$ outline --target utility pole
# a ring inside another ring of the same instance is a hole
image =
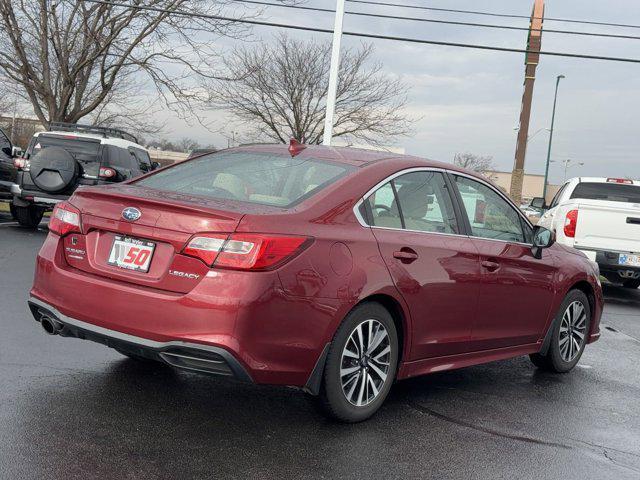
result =
[[[534,0],[534,4],[531,18],[527,44],[527,49],[528,53],[525,54],[525,68],[524,91],[523,93],[515,158],[511,179],[510,193],[511,197],[516,204],[520,204],[522,195],[522,191],[524,176],[524,171],[530,116],[536,68],[539,62],[541,45],[544,10],[544,0]]]
[[[333,128],[335,107],[337,91],[340,57],[340,49],[343,25],[344,12],[345,8],[345,0],[337,0],[336,5],[332,50],[326,105],[325,122],[323,140],[323,145],[331,146]]]
[[[546,197],[548,178],[549,167],[550,161],[552,141],[553,136],[554,124],[559,83],[561,79],[566,77],[563,75],[558,75],[556,81],[555,91],[554,98],[551,123],[550,130],[546,163],[545,168],[545,172],[543,188],[543,197],[546,203]],[[565,170],[565,177],[566,175],[566,168]]]

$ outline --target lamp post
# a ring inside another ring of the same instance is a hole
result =
[[[573,160],[571,159],[567,159],[563,160],[551,160],[550,163],[556,163],[554,162],[563,163],[564,165],[564,169],[563,182],[566,180],[567,174],[568,169],[574,166],[584,166],[584,162],[580,162],[574,163],[572,165]]]
[[[566,77],[563,75],[557,75],[556,82],[554,98],[552,114],[551,125],[549,132],[549,138],[547,158],[546,162],[543,189],[543,197],[546,202],[546,197],[548,178],[549,167],[551,151],[554,125],[556,106],[558,90],[559,83],[561,79]]]

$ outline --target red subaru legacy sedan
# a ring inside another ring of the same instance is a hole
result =
[[[49,223],[49,234],[39,254],[29,307],[47,333],[96,341],[135,359],[160,361],[184,369],[232,377],[247,382],[296,386],[319,397],[329,414],[347,423],[365,420],[381,406],[395,380],[528,354],[536,367],[566,373],[576,365],[586,345],[598,339],[603,300],[597,266],[578,251],[554,243],[554,233],[534,226],[499,189],[480,176],[444,163],[372,151],[293,144],[240,147],[195,158],[120,185],[84,188],[56,207]]]

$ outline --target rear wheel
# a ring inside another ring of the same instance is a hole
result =
[[[320,401],[328,414],[338,420],[351,423],[362,421],[372,416],[381,406],[389,392],[396,375],[399,349],[397,333],[394,322],[389,312],[378,303],[366,303],[357,307],[347,315],[336,333],[329,349],[323,377],[323,383],[320,394]]]
[[[567,372],[573,369],[578,362],[584,350],[590,329],[591,313],[589,302],[585,294],[579,290],[572,290],[566,297],[560,308],[552,326],[553,330],[550,344],[548,350],[545,354],[538,353],[530,355],[531,360],[537,367],[559,373]]]
[[[633,289],[638,289],[636,288],[640,287],[640,279],[634,279],[632,280],[628,280],[623,282],[623,287]]]
[[[45,210],[42,208],[34,205],[30,205],[26,207],[14,206],[16,219],[21,226],[28,228],[37,228],[41,221]]]

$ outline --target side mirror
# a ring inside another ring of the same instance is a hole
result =
[[[531,251],[535,259],[542,259],[542,250],[551,247],[555,242],[555,234],[551,231],[543,227],[539,226],[535,226],[533,232],[533,239]]]
[[[11,151],[11,157],[14,158],[18,158],[22,157],[23,153],[23,151],[20,147],[14,146],[12,146]]]
[[[531,200],[530,205],[531,207],[542,210],[546,208],[546,203],[544,198],[542,197],[536,197]]]
[[[155,161],[153,162],[152,163],[152,170],[155,170],[161,168],[162,166],[159,162]]]

